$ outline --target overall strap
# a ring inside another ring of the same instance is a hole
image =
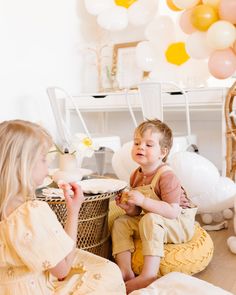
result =
[[[167,171],[172,171],[172,168],[167,165],[165,165],[163,166],[157,170],[157,172],[151,182],[151,186],[154,187],[155,187],[155,186],[161,175],[162,174]]]

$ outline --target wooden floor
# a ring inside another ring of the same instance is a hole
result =
[[[233,254],[229,249],[226,241],[229,236],[235,236],[232,220],[230,220],[228,229],[224,229],[217,231],[210,231],[208,232],[212,238],[214,245],[214,254],[212,260],[205,270],[195,275],[195,277],[199,278],[222,288],[236,295],[236,254]]]

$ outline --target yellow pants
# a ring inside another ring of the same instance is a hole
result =
[[[135,249],[133,240],[139,238],[142,242],[142,252],[144,256],[147,255],[163,257],[164,255],[164,244],[169,243],[173,243],[175,244],[187,242],[193,237],[194,233],[195,216],[196,214],[197,208],[190,208],[186,209],[182,209],[182,211],[178,218],[172,219],[165,218],[155,213],[147,213],[143,215],[132,217],[125,214],[118,217],[114,222],[112,229],[112,240],[113,256],[124,251],[129,251],[133,252]]]

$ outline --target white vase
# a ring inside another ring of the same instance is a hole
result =
[[[79,169],[79,162],[76,157],[75,155],[69,154],[60,154],[59,159],[59,170],[69,172],[73,172]]]

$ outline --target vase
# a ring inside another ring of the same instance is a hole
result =
[[[80,164],[78,160],[75,155],[69,154],[61,154],[59,157],[59,170],[67,172],[73,172],[78,171],[79,167],[80,169]]]

